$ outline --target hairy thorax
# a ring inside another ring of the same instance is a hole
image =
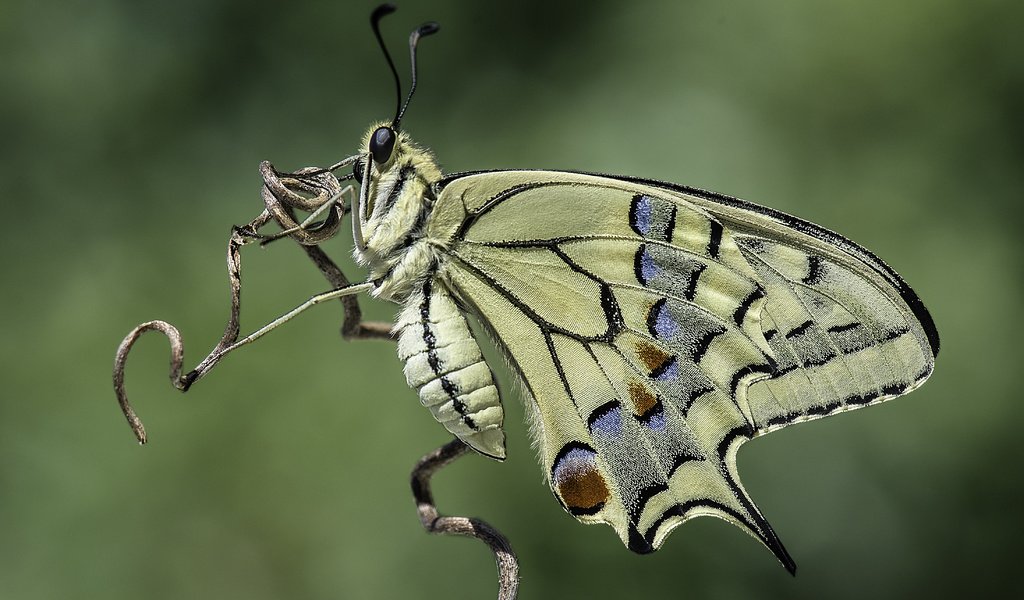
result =
[[[368,201],[363,215],[352,215],[361,220],[364,248],[355,247],[354,256],[356,261],[369,269],[370,279],[377,284],[373,293],[376,297],[401,302],[430,274],[436,264],[437,253],[434,246],[424,233],[435,199],[433,187],[441,178],[441,171],[430,153],[414,145],[404,133],[400,132],[392,157],[385,165],[378,165],[371,161],[357,163],[357,176],[366,168],[370,168],[367,197]],[[376,126],[370,129],[367,138],[375,130]]]

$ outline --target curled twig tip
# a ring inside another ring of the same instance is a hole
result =
[[[127,421],[140,445],[147,443],[147,435],[143,424],[128,400],[124,384],[124,372],[128,354],[137,340],[143,333],[153,330],[159,331],[167,337],[171,345],[170,377],[172,385],[178,389],[183,389],[185,382],[181,375],[181,369],[183,361],[183,348],[181,336],[177,329],[166,322],[157,320],[140,324],[129,333],[120,344],[115,357],[113,373],[113,384],[119,405]]]

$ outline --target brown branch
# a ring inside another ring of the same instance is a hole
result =
[[[124,382],[124,373],[128,354],[139,337],[147,331],[161,331],[171,343],[171,381],[173,386],[183,392],[212,369],[236,344],[240,331],[241,247],[256,240],[268,239],[258,231],[273,219],[285,230],[297,227],[292,209],[315,209],[329,202],[333,202],[327,217],[323,222],[306,229],[300,228],[288,235],[307,249],[308,254],[337,289],[348,285],[348,280],[337,266],[320,250],[313,245],[337,233],[344,208],[337,200],[341,189],[340,183],[329,170],[309,168],[281,177],[269,162],[259,165],[265,180],[262,195],[267,208],[247,225],[233,228],[228,243],[226,258],[230,290],[230,309],[228,322],[220,340],[210,352],[192,371],[182,377],[183,343],[179,330],[165,321],[150,321],[137,326],[122,341],[115,356],[113,378],[116,398],[139,443],[145,443],[147,439],[145,428],[127,398]],[[358,305],[353,298],[341,298],[347,312],[343,332],[350,332],[349,337],[390,337],[390,326],[373,323],[362,324]]]
[[[514,600],[517,595],[519,578],[517,558],[508,540],[499,531],[480,519],[464,517],[441,516],[435,504],[430,487],[430,479],[434,473],[453,462],[458,458],[472,452],[470,448],[457,438],[421,458],[412,472],[411,485],[421,523],[429,533],[466,536],[478,539],[487,544],[494,554],[498,570],[499,587],[498,600]]]
[[[132,330],[121,343],[115,355],[113,378],[115,393],[123,413],[140,444],[147,443],[145,428],[127,398],[124,383],[124,372],[129,351],[140,336],[147,331],[159,331],[167,337],[171,345],[170,379],[173,386],[184,393],[193,383],[212,368],[224,354],[225,350],[238,339],[240,324],[241,262],[240,248],[250,240],[257,230],[269,221],[269,214],[265,211],[246,226],[233,228],[228,244],[226,257],[230,289],[230,316],[221,340],[199,365],[186,375],[181,376],[184,354],[182,337],[175,327],[166,322],[158,320],[143,323]]]
[[[293,173],[279,173],[269,161],[262,161],[259,168],[264,184],[261,194],[267,210],[284,230],[294,230],[288,236],[303,246],[316,245],[333,237],[339,229],[344,210],[343,205],[337,202],[342,190],[339,180],[329,171],[308,166]],[[329,202],[334,202],[325,220],[313,227],[300,228],[291,209],[313,211]]]
[[[168,338],[171,344],[170,380],[173,386],[178,389],[184,391],[187,385],[186,378],[181,376],[181,370],[183,359],[183,348],[180,334],[176,328],[168,323],[158,320],[141,324],[131,331],[124,339],[116,352],[113,375],[113,383],[118,402],[127,421],[140,444],[146,443],[147,438],[144,426],[129,402],[124,387],[124,372],[125,364],[129,351],[140,336],[147,331],[155,330],[164,333]]]

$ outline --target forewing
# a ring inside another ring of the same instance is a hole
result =
[[[877,403],[906,393],[923,383],[932,372],[940,340],[930,315],[915,293],[894,270],[864,248],[834,232],[777,211],[721,195],[658,182],[646,182],[663,194],[671,194],[707,211],[730,232],[750,266],[769,293],[761,314],[762,328],[778,366],[772,376],[751,386],[747,394],[748,412],[759,435],[798,422]]]
[[[451,229],[433,234],[448,241],[442,269],[456,293],[502,345],[536,403],[539,440],[551,487],[565,508],[584,522],[609,522],[632,550],[645,553],[658,547],[673,527],[694,516],[713,515],[731,521],[764,542],[789,569],[794,567],[773,532],[743,490],[735,470],[735,454],[742,442],[773,427],[892,396],[922,380],[931,363],[920,327],[897,293],[862,275],[870,266],[843,250],[825,254],[775,225],[758,237],[758,224],[748,222],[741,231],[680,191],[605,177],[549,172],[496,172],[454,178],[444,187],[436,209],[462,217],[442,219]],[[820,269],[814,277],[793,281],[802,256]],[[883,361],[890,361],[884,374],[868,373]]]

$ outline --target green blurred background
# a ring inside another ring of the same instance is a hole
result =
[[[320,307],[231,358],[183,397],[166,383],[167,342],[156,335],[142,339],[128,365],[128,390],[150,430],[151,444],[138,448],[115,405],[109,374],[116,344],[138,322],[160,317],[181,328],[189,368],[217,341],[228,313],[223,251],[230,225],[246,222],[261,210],[257,163],[267,158],[283,169],[327,164],[352,152],[371,120],[391,118],[394,101],[390,79],[367,26],[370,2],[140,1],[51,2],[7,0],[0,12],[0,185],[4,206],[0,429],[0,598],[322,598],[493,597],[496,582],[491,555],[477,541],[424,535],[417,520],[406,477],[416,458],[449,439],[406,387],[394,349],[383,343],[341,341],[339,306]],[[471,456],[435,478],[442,511],[485,517],[509,536],[522,559],[522,598],[686,597],[898,598],[1024,591],[1018,572],[1021,558],[1020,328],[1015,318],[1022,296],[1020,220],[1024,70],[1020,3],[985,1],[698,1],[655,3],[456,2],[408,3],[384,25],[404,74],[406,33],[424,20],[440,20],[443,32],[421,44],[421,87],[403,126],[435,151],[446,171],[516,167],[566,168],[647,176],[722,191],[808,218],[867,245],[905,275],[930,308],[943,338],[933,379],[906,399],[758,439],[739,454],[743,479],[801,568],[791,579],[766,550],[724,522],[702,518],[683,527],[653,557],[631,555],[608,528],[579,526],[551,497],[527,440],[519,399],[507,398],[510,459],[503,465]],[[247,251],[243,330],[257,327],[327,285],[293,243]],[[370,317],[390,320],[395,307],[362,301]],[[344,234],[324,247],[343,260],[351,243]]]

